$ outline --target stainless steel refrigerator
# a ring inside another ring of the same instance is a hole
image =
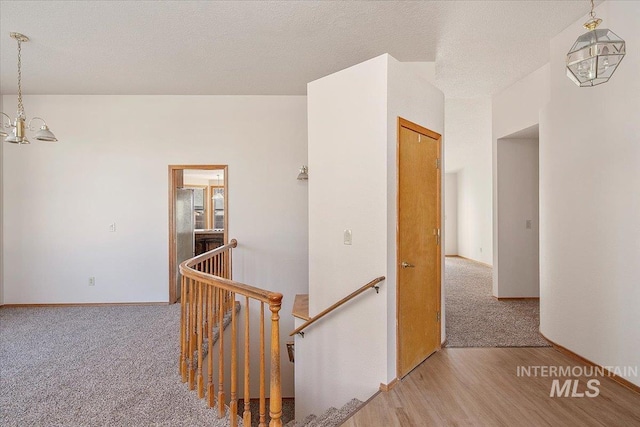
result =
[[[175,224],[176,236],[176,273],[177,295],[181,296],[181,276],[179,270],[180,263],[194,256],[195,246],[195,218],[194,195],[193,189],[177,189],[175,202],[176,206]]]

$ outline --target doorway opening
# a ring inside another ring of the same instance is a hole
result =
[[[452,244],[446,249],[447,256],[445,271],[446,327],[447,347],[536,347],[549,345],[539,333],[539,199],[538,126],[536,125],[497,140],[496,151],[494,198],[494,261],[492,266],[464,257],[464,253],[453,253]],[[456,197],[457,201],[450,206],[445,202],[445,223],[450,221],[468,225],[470,216],[464,210],[473,207],[468,196],[468,183],[465,171],[461,170],[446,179],[447,197]],[[460,240],[464,238],[462,229],[458,229],[458,239],[456,251],[465,249]],[[450,192],[448,186],[455,186]]]
[[[228,243],[228,165],[169,165],[169,304],[177,302],[180,295],[179,288],[179,264],[185,260]]]
[[[397,359],[397,378],[402,378],[423,361],[441,347],[441,324],[440,320],[441,290],[441,227],[440,223],[441,211],[441,170],[440,165],[441,135],[399,117],[398,128],[397,158],[398,163],[397,238],[397,333],[398,340]]]

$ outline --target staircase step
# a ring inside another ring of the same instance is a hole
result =
[[[308,416],[301,421],[292,420],[283,427],[338,427],[348,418],[361,406],[363,402],[354,398],[339,409],[332,407],[327,410],[319,417],[313,414]]]
[[[315,420],[316,420],[317,416],[313,414],[312,414],[310,415],[309,415],[301,421],[297,422],[293,421],[295,422],[294,427],[306,427],[307,425]]]
[[[359,409],[363,402],[358,399],[354,398],[342,407],[339,411],[341,415],[340,422],[343,422]]]
[[[363,402],[358,399],[355,398],[345,404],[340,410],[341,412],[346,413],[351,413],[358,409],[363,403]]]
[[[340,414],[337,408],[331,407],[315,420],[305,426],[306,427],[327,427],[337,425],[334,424],[335,418]]]

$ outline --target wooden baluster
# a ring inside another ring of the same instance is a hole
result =
[[[227,306],[228,292],[226,289],[223,293],[223,311],[226,315],[227,311]]]
[[[203,290],[204,284],[198,281],[197,298],[197,315],[196,319],[197,327],[197,355],[198,359],[197,370],[197,383],[198,397],[203,399],[204,395],[203,372],[203,330],[202,332],[203,324]]]
[[[220,272],[221,277],[227,278],[226,273],[226,251],[225,253],[221,253],[221,274]]]
[[[204,288],[203,301],[203,338],[209,338],[209,323],[208,312],[210,311],[209,302],[209,297],[208,299],[210,284],[203,284]]]
[[[211,274],[213,275],[217,275],[217,260],[218,256],[216,255],[211,259],[212,263],[212,270]]]
[[[244,351],[244,402],[243,423],[246,427],[251,425],[250,395],[250,332],[249,325],[250,327],[249,304],[249,297],[245,297],[245,325],[244,342],[245,346]]]
[[[179,363],[182,382],[187,382],[187,310],[187,300],[186,296],[187,294],[186,287],[187,285],[185,276],[181,276],[181,328],[180,326],[181,334],[181,350],[180,359]]]
[[[268,427],[281,427],[282,423],[281,419],[282,413],[281,380],[280,369],[280,351],[279,328],[279,311],[281,307],[281,303],[282,295],[277,295],[269,298],[270,302],[270,311],[272,312],[271,321],[271,363],[270,400],[270,414],[271,420]]]
[[[225,292],[220,288],[220,300],[219,298],[220,305],[218,315],[218,320],[219,336],[218,340],[219,350],[219,367],[218,390],[218,407],[219,417],[223,417],[225,412],[224,380],[224,344],[223,333],[224,311],[222,306],[224,302],[222,292]]]
[[[266,409],[265,386],[265,372],[266,368],[265,363],[265,333],[264,310],[264,302],[261,302],[260,319],[260,361],[259,388],[260,386],[259,396],[260,400],[259,405],[259,427],[266,427]]]
[[[230,421],[231,427],[237,427],[238,422],[237,389],[237,334],[236,311],[233,306],[235,299],[235,293],[231,292],[230,295],[230,300],[232,305],[231,310],[231,366],[230,403]]]
[[[208,285],[208,293],[209,309],[207,313],[208,323],[208,354],[207,359],[208,365],[208,386],[207,390],[208,404],[209,407],[213,407],[215,402],[215,392],[213,382],[213,328],[214,322],[213,318],[214,306],[214,297],[215,287]]]
[[[214,315],[213,322],[214,320],[214,325],[217,325],[218,320],[219,316],[219,297],[220,289],[216,288],[215,287],[214,300]]]
[[[189,366],[189,390],[195,390],[195,351],[196,335],[194,330],[195,328],[195,316],[196,302],[194,297],[195,293],[195,281],[192,279],[189,280],[189,325],[188,323],[189,331],[189,353],[188,357],[190,361]]]

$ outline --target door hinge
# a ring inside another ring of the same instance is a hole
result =
[[[439,228],[437,228],[433,230],[433,233],[436,237],[436,244],[439,245],[440,245],[441,237],[441,232]]]
[[[436,161],[436,168],[439,169],[440,169],[441,165],[441,161],[440,158],[437,158]]]
[[[441,316],[440,311],[438,311],[437,314],[436,319],[437,317],[437,322],[440,322]]]

